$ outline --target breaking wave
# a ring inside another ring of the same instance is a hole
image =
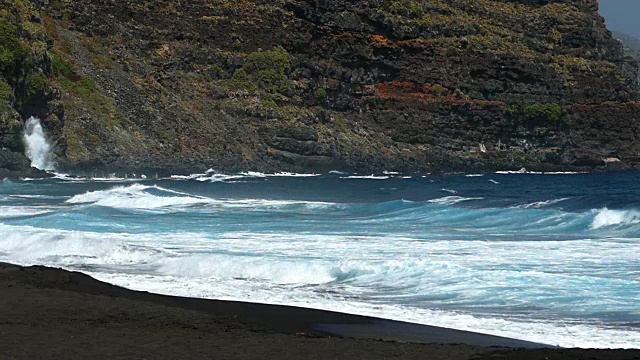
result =
[[[72,204],[86,204],[123,209],[151,210],[156,209],[175,209],[186,208],[199,205],[206,205],[233,208],[254,208],[259,207],[274,208],[292,205],[307,205],[311,207],[320,207],[332,204],[323,202],[279,200],[251,199],[217,199],[176,191],[153,185],[149,186],[137,183],[127,186],[119,186],[106,190],[91,191],[71,197],[65,203]]]
[[[156,186],[147,186],[139,184],[135,184],[128,186],[121,186],[106,190],[94,191],[74,196],[65,202],[72,204],[91,204],[108,207],[121,208],[144,209],[152,209],[175,206],[186,206],[198,204],[208,203],[210,199],[192,196],[188,194],[173,191]]]
[[[483,204],[484,198],[453,195],[419,202],[401,200],[377,203],[340,203],[294,200],[238,199],[213,198],[172,190],[155,185],[145,185],[137,183],[131,185],[118,186],[105,190],[92,191],[70,197],[65,203],[71,205],[92,205],[119,209],[185,211],[199,209],[273,210],[283,212],[313,214],[329,216],[346,216],[354,221],[396,222],[400,223],[409,221],[419,224],[431,224],[439,228],[450,227],[476,227],[501,231],[525,231],[542,234],[551,233],[559,233],[588,234],[593,231],[601,232],[614,231],[632,234],[640,229],[640,210],[612,210],[605,208],[573,213],[551,208],[555,204],[570,201],[568,197],[530,203],[507,208],[489,208],[477,207]],[[14,216],[45,213],[51,210],[25,207],[10,210]],[[473,204],[474,206],[457,207],[464,203]]]
[[[632,210],[610,210],[606,208],[597,211],[591,225],[591,229],[598,229],[607,227],[626,226],[640,224],[640,211]]]

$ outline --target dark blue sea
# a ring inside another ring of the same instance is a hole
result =
[[[210,173],[151,180],[154,174],[137,175],[133,178],[76,178],[64,176],[46,180],[0,180],[0,261],[24,264],[42,264],[86,272],[101,280],[135,289],[176,295],[303,306],[487,333],[567,347],[640,348],[640,173],[589,174],[543,174],[517,173],[435,176],[407,176],[387,173],[367,176],[339,173],[312,175],[251,173],[228,175]]]

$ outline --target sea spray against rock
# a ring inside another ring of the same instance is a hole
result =
[[[53,159],[53,147],[45,135],[40,119],[31,116],[25,123],[23,139],[26,149],[26,155],[31,161],[31,166],[41,170],[50,171],[55,170],[55,163]]]

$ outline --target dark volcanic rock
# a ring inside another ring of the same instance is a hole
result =
[[[13,152],[8,149],[4,148],[0,148],[0,167],[12,171],[27,171],[30,167],[30,161],[22,154]]]
[[[14,59],[0,66],[4,80],[0,85],[0,107],[8,104],[23,116],[39,115],[58,145],[58,155],[67,168],[87,171],[153,169],[170,172],[189,172],[212,168],[225,171],[320,171],[326,169],[380,171],[488,171],[498,169],[562,170],[627,169],[640,166],[638,63],[624,56],[623,46],[610,35],[597,11],[597,0],[488,0],[390,1],[292,0],[231,2],[195,0],[187,2],[160,0],[154,2],[86,0],[78,2],[2,2],[12,13],[1,23],[6,44],[31,48],[14,52]],[[13,124],[0,126],[0,135],[11,133]],[[613,157],[621,160],[613,165],[602,160]]]
[[[11,178],[47,178],[52,176],[46,172],[31,167],[30,162],[22,153],[16,153],[4,148],[0,148],[0,179]]]

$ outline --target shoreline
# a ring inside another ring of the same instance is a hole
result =
[[[543,358],[551,354],[554,359],[594,358],[599,359],[625,359],[640,358],[640,350],[590,350],[554,348],[541,344],[464,331],[326,311],[285,306],[168,296],[130,290],[96,280],[82,273],[38,266],[29,267],[0,263],[0,315],[0,332],[3,336],[0,354],[11,354],[16,358],[79,355],[83,357],[101,357],[113,350],[112,357],[119,357],[118,351],[136,353],[133,357],[174,358],[171,352],[179,350],[187,358],[200,357],[199,350],[215,345],[221,358],[363,358],[424,358],[457,359],[493,357],[498,359]],[[38,337],[38,346],[12,350],[11,345],[17,346],[24,337],[31,339]],[[66,329],[61,335],[66,339],[59,344],[48,341],[62,341],[49,336],[62,328]],[[175,336],[178,343],[171,349],[158,345]],[[83,346],[87,338],[101,338],[98,344]],[[352,356],[340,357],[332,352],[343,347],[342,352]],[[266,349],[270,355],[256,356],[259,349]],[[44,350],[53,346],[59,349],[51,354]],[[292,356],[291,349],[297,349],[298,356]],[[136,336],[123,336],[120,330]],[[315,354],[310,357],[299,354]]]
[[[426,167],[398,167],[393,164],[386,166],[340,166],[342,165],[318,167],[311,165],[291,167],[284,163],[278,163],[268,167],[252,166],[230,166],[223,164],[210,164],[206,166],[202,163],[186,166],[178,160],[174,163],[148,164],[141,163],[131,164],[71,164],[63,158],[56,158],[56,171],[75,177],[81,177],[92,178],[99,174],[103,177],[114,174],[118,177],[124,177],[129,174],[145,175],[151,179],[156,178],[167,178],[173,176],[188,176],[208,173],[215,169],[214,173],[227,175],[249,173],[278,174],[276,173],[315,174],[326,175],[334,171],[354,175],[387,174],[391,173],[416,176],[428,175],[439,176],[474,174],[519,174],[523,168],[529,174],[593,174],[627,172],[640,172],[640,165],[617,163],[605,163],[589,166],[578,166],[570,164],[559,165],[547,163],[530,163],[514,164],[490,163],[481,165],[457,166],[449,166],[445,163]],[[16,179],[25,178],[49,178],[55,175],[51,172],[38,169],[34,167],[26,168],[5,168],[0,165],[0,178]]]
[[[95,172],[57,172],[53,171],[47,172],[34,169],[35,173],[11,172],[0,170],[0,180],[14,180],[18,181],[31,180],[66,179],[100,181],[149,181],[172,180],[180,181],[197,180],[211,176],[257,178],[263,177],[286,178],[309,178],[316,177],[320,178],[334,176],[355,179],[371,179],[375,180],[394,179],[402,179],[431,177],[444,178],[457,176],[472,177],[478,177],[496,175],[555,175],[559,176],[574,175],[589,175],[639,173],[640,169],[628,169],[624,170],[614,169],[602,171],[598,169],[590,171],[557,171],[543,172],[525,169],[527,171],[517,170],[503,170],[479,172],[470,171],[462,172],[391,172],[387,171],[379,172],[349,172],[331,171],[322,173],[306,172],[289,172],[285,171],[273,172],[259,172],[255,171],[237,172],[222,172],[211,169],[204,171],[189,173],[179,173],[173,174],[166,172],[163,177],[157,172],[123,171],[107,172],[103,171]]]

